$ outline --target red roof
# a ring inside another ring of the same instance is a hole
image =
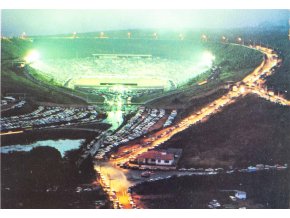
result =
[[[174,160],[174,155],[170,153],[167,153],[163,151],[152,150],[141,154],[136,158],[139,159],[149,159],[166,160]]]

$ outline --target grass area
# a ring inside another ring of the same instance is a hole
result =
[[[1,51],[2,57],[2,61],[24,57],[28,50],[33,48],[39,50],[44,58],[66,58],[85,57],[89,56],[93,53],[143,53],[170,59],[194,57],[199,51],[209,50],[216,56],[215,65],[222,67],[220,76],[217,81],[208,84],[214,89],[228,80],[236,81],[240,80],[259,64],[262,56],[259,52],[242,47],[225,44],[208,42],[203,44],[198,41],[198,36],[189,40],[176,40],[175,33],[164,32],[160,33],[164,40],[154,40],[150,39],[148,31],[132,31],[136,37],[135,39],[117,38],[118,34],[126,36],[126,31],[115,31],[107,33],[113,37],[108,39],[86,38],[81,38],[73,39],[71,38],[35,37],[33,41],[16,39],[2,40],[2,46]],[[281,37],[280,33],[275,34],[263,33],[260,37],[267,36],[269,43],[281,49],[285,60],[275,75],[268,79],[268,83],[270,87],[275,87],[283,91],[288,90],[285,95],[289,97],[290,89],[289,68],[289,41]],[[44,91],[44,88],[39,88],[39,93],[35,94],[37,99],[43,100],[48,98],[53,102],[58,102],[63,99],[67,103],[80,103],[79,100],[68,97],[48,90]],[[2,83],[12,82],[13,87],[18,86],[17,78],[10,71],[9,67],[2,66],[2,71],[4,75]],[[190,87],[204,80],[209,76],[210,71],[193,78],[187,85],[180,87],[181,90],[189,87],[195,90],[195,87]],[[71,92],[82,97],[87,98],[91,102],[101,102],[104,100],[101,96],[97,96],[80,92],[69,90]],[[44,77],[40,72],[32,71],[33,76],[43,81],[47,84],[59,86],[53,79]],[[160,96],[158,95],[145,96],[138,99],[134,99],[135,102],[140,102]],[[80,34],[84,37],[91,37],[97,33]],[[7,92],[5,87],[3,93]],[[55,96],[49,98],[53,93]],[[31,86],[27,81],[26,85]]]
[[[4,96],[8,93],[25,93],[27,97],[39,101],[56,103],[67,104],[84,104],[84,102],[82,101],[52,90],[45,87],[39,85],[29,80],[23,75],[12,70],[2,65],[1,74],[1,92]]]
[[[285,38],[286,37],[280,38],[276,37],[279,39],[271,39],[270,41],[274,48],[277,47],[281,53],[281,54],[283,61],[281,65],[276,71],[274,75],[268,78],[267,79],[267,86],[284,94],[287,98],[288,99],[290,99],[290,43],[289,39]]]
[[[106,197],[99,186],[88,192],[76,193],[75,189],[82,184],[90,184],[94,181],[96,177],[93,164],[91,159],[86,159],[78,169],[75,162],[79,155],[79,150],[74,150],[67,152],[65,157],[61,157],[61,155],[55,148],[47,147],[37,147],[28,152],[15,152],[8,154],[1,154],[1,208],[95,208],[95,200],[106,200]]]
[[[16,116],[17,116],[30,113],[37,109],[38,106],[33,103],[33,102],[28,100],[28,101],[24,106],[19,108],[15,108],[12,110],[2,111],[1,109],[1,116],[5,117]]]
[[[12,60],[23,59],[29,49],[32,49],[32,41],[16,39],[1,40],[1,91],[2,95],[6,95],[8,93],[25,93],[27,97],[30,97],[37,101],[41,101],[57,103],[66,104],[84,104],[84,102],[80,100],[61,93],[48,88],[37,84],[31,81],[24,76],[22,71],[12,66]]]
[[[165,146],[183,148],[183,155],[179,163],[180,167],[212,167],[247,166],[262,163],[267,164],[288,163],[290,152],[289,148],[290,140],[289,134],[290,130],[290,109],[284,106],[280,106],[266,101],[255,96],[248,96],[227,107],[221,112],[210,118],[207,122],[196,125],[178,134],[168,141]]]
[[[205,43],[203,46],[214,53],[216,57],[215,64],[216,65],[221,67],[221,72],[219,78],[209,81],[206,85],[199,86],[198,83],[207,79],[211,73],[210,70],[204,73],[199,75],[191,80],[186,84],[178,88],[182,93],[175,94],[158,99],[158,101],[149,102],[149,106],[163,107],[167,107],[176,105],[176,103],[180,105],[185,105],[191,100],[193,96],[197,96],[226,84],[227,81],[231,81],[236,82],[241,80],[247,75],[255,69],[262,61],[263,56],[260,52],[243,47],[238,46],[229,44],[213,43]],[[150,99],[149,96],[146,100]]]
[[[218,97],[225,93],[225,89],[219,86],[220,85],[216,82],[211,82],[211,83],[203,85],[204,86],[193,86],[183,91],[164,97],[151,101],[147,106],[151,107],[164,108],[173,108],[171,109],[178,108],[179,110],[179,114],[181,113],[180,109],[185,110],[189,109],[192,113],[197,107],[203,106],[200,102],[206,103],[207,102],[208,103]]]
[[[27,53],[27,51],[33,48],[33,43],[32,45],[31,41],[19,39],[17,38],[14,38],[10,39],[1,39],[1,58],[2,64],[4,60],[19,59],[23,59]]]
[[[278,91],[282,94],[283,93],[290,100],[290,43],[289,39],[288,34],[289,29],[287,24],[287,26],[281,26],[266,28],[262,27],[258,28],[249,29],[246,31],[243,29],[237,29],[230,32],[228,37],[232,38],[233,41],[236,36],[242,36],[248,43],[251,39],[251,43],[260,44],[274,48],[278,53],[281,58],[282,56],[283,62],[279,68],[277,68],[275,74],[267,78],[267,83],[268,88]]]
[[[95,95],[90,93],[80,92],[82,91],[72,89],[62,86],[62,84],[56,82],[52,77],[48,77],[37,70],[33,69],[34,68],[29,68],[29,74],[34,78],[40,83],[42,83],[47,87],[53,88],[59,90],[60,94],[61,92],[65,92],[79,96],[86,100],[84,101],[91,102],[103,102],[104,100],[104,98],[103,97],[99,95]]]
[[[198,51],[202,51],[202,47],[200,43],[192,43],[192,41],[187,40],[183,41],[177,40],[163,40],[141,39],[107,39],[85,38],[70,39],[64,38],[35,38],[33,44],[33,46],[41,53],[43,58],[79,58],[88,57],[95,53],[108,53],[143,54],[150,54],[163,58],[178,58],[182,59],[190,57],[195,55]]]
[[[155,209],[208,209],[208,203],[214,199],[221,203],[222,208],[238,208],[243,207],[259,209],[260,208],[288,208],[289,202],[289,196],[288,177],[287,172],[283,172],[264,172],[249,174],[246,173],[224,174],[208,176],[191,176],[177,177],[154,182],[144,183],[136,186],[133,190],[135,192],[136,196],[141,198],[141,202],[146,208]],[[234,202],[228,197],[230,195],[234,196],[235,192],[223,192],[219,190],[244,190],[247,194],[247,200]]]

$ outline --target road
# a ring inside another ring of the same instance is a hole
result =
[[[22,129],[21,131],[14,131],[4,132],[0,132],[0,135],[7,135],[18,134],[23,133]]]
[[[135,158],[140,154],[148,150],[158,146],[172,138],[175,135],[185,130],[191,126],[201,122],[205,122],[209,117],[218,113],[229,105],[237,101],[241,97],[251,94],[255,94],[270,101],[287,106],[290,106],[290,102],[289,101],[266,90],[261,88],[265,82],[262,75],[271,75],[271,68],[277,65],[280,61],[277,55],[270,49],[259,46],[254,47],[250,46],[249,48],[258,50],[267,56],[263,61],[253,72],[248,75],[241,81],[236,83],[228,93],[208,104],[198,111],[191,114],[173,126],[161,130],[151,135],[146,147],[139,145],[134,145],[134,149],[129,147],[130,153],[122,152],[121,154],[122,149],[119,150],[117,159],[110,160],[106,162],[103,162],[101,168],[96,163],[96,169],[103,179],[101,183],[104,187],[106,186],[111,199],[114,203],[116,209],[120,203],[122,208],[132,208],[131,195],[127,191],[130,186],[140,179],[140,172],[136,174],[132,177],[130,170],[125,170],[117,167],[117,164],[123,163],[129,161],[130,158]],[[129,178],[135,178],[135,181],[129,180]],[[163,175],[158,173],[158,175],[163,177],[167,174]]]

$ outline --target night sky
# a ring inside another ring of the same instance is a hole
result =
[[[123,29],[142,29],[146,28],[165,29],[180,30],[190,28],[221,28],[244,27],[255,26],[267,23],[275,25],[280,24],[286,24],[288,19],[288,10],[146,10],[57,10],[47,10],[1,10],[2,35],[7,36],[16,36],[24,32],[28,35],[48,35],[77,32],[86,32],[101,31]]]

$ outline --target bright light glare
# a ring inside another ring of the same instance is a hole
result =
[[[122,93],[126,91],[127,90],[124,86],[118,85],[114,86],[112,88],[113,91]]]
[[[215,60],[215,56],[210,52],[209,51],[205,51],[202,56],[202,60],[203,64],[207,66],[211,66],[214,60]]]
[[[26,62],[31,63],[38,61],[40,59],[40,55],[38,51],[34,50],[33,50],[29,52],[25,58],[24,58]]]
[[[245,87],[241,87],[240,90],[241,93],[245,93],[246,89],[245,91]]]

